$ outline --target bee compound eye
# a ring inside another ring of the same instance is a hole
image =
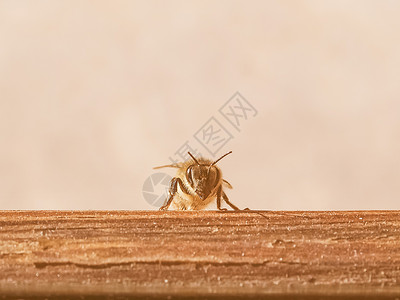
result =
[[[210,169],[209,175],[208,178],[208,182],[211,186],[215,186],[217,185],[219,181],[221,176],[219,171],[213,166]]]
[[[186,173],[186,178],[188,182],[189,182],[192,187],[193,185],[192,172],[192,168],[191,166],[187,168]]]

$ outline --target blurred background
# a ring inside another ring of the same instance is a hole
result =
[[[215,158],[232,149],[234,153],[217,163],[234,189],[226,191],[232,202],[241,207],[281,210],[400,209],[400,38],[400,1],[337,1],[56,1],[0,0],[0,209],[158,209],[153,202],[144,196],[143,191],[156,194],[165,191],[165,185],[152,175],[156,172],[152,167],[170,163],[187,144],[209,158]],[[212,155],[194,136],[201,137],[210,122],[218,122],[225,137]],[[238,109],[233,96],[238,91],[255,110],[235,111],[240,127],[231,122],[234,115],[220,114],[225,109]],[[175,169],[161,169],[171,177]]]

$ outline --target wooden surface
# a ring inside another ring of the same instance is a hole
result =
[[[7,298],[76,297],[90,298],[104,296],[164,298],[175,298],[205,296],[212,298],[243,298],[264,295],[276,299],[316,299],[323,295],[332,298],[350,298],[354,299],[379,297],[390,299],[400,299],[400,211],[274,212],[245,212],[107,211],[0,211],[0,295]]]

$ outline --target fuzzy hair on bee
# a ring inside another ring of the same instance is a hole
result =
[[[189,151],[190,159],[184,162],[156,167],[153,169],[168,167],[177,168],[176,176],[170,182],[169,194],[164,204],[159,210],[168,210],[170,206],[176,210],[200,210],[204,209],[214,201],[216,200],[218,210],[228,210],[221,207],[222,198],[233,210],[241,210],[230,202],[222,187],[232,188],[229,182],[223,179],[221,169],[215,164],[233,151],[231,151],[214,161],[200,157],[196,159]]]

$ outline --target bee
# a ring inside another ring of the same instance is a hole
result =
[[[222,187],[232,188],[231,184],[222,178],[222,172],[215,164],[226,156],[232,153],[232,150],[214,161],[203,158],[196,159],[189,151],[188,153],[191,158],[185,162],[162,166],[153,168],[156,169],[167,167],[178,168],[177,173],[170,183],[169,194],[163,206],[160,207],[160,210],[167,210],[171,206],[177,210],[201,210],[205,208],[216,199],[218,210],[228,210],[221,207],[222,198],[233,210],[241,210],[230,202]]]

